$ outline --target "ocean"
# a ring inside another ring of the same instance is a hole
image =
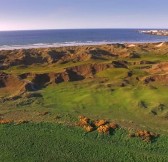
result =
[[[12,49],[29,48],[33,48],[54,47],[66,46],[83,45],[108,44],[113,43],[139,43],[146,42],[144,43],[151,42],[163,42],[168,41],[168,36],[163,36],[149,35],[141,33],[140,33],[138,29],[71,29],[67,30],[38,30],[16,31],[1,31],[0,34],[0,50]]]

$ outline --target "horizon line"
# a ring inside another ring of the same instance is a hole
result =
[[[38,31],[42,30],[40,31],[47,30],[95,30],[108,29],[106,30],[111,29],[134,29],[138,30],[139,28],[139,30],[144,29],[160,29],[165,30],[163,29],[168,30],[168,28],[163,28],[159,27],[161,28],[155,28],[157,27],[154,28],[150,27],[152,28],[148,27],[145,28],[144,26],[144,28],[140,27],[142,28],[134,27],[136,28],[133,27],[131,28],[50,28],[46,29],[48,28],[40,29],[18,29],[4,30],[0,30],[0,32],[4,32],[17,31]]]

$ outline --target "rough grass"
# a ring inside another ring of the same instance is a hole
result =
[[[167,162],[168,156],[168,145],[167,136],[162,136],[158,138],[156,142],[152,143],[146,143],[139,139],[135,138],[130,139],[127,135],[126,131],[122,129],[117,130],[113,135],[100,135],[96,132],[94,132],[87,134],[80,128],[71,127],[67,126],[52,124],[46,124],[42,123],[38,124],[30,124],[14,125],[0,125],[0,161],[7,162],[24,162],[47,161],[60,161],[58,162],[66,161],[70,162],[79,161],[83,162],[88,161],[100,161],[119,162],[123,161],[134,162],[132,161],[141,162],[151,162],[158,161]]]
[[[28,66],[20,65],[22,66],[13,66],[7,69],[8,70],[3,70],[3,72],[5,72],[9,74],[16,74],[20,75],[18,74],[31,73],[29,72],[38,74],[43,73],[48,73],[52,72],[57,73],[64,71],[65,69],[66,68],[80,65],[92,63],[92,64],[97,63],[101,63],[101,62],[105,63],[106,62],[110,62],[110,60],[106,61],[97,59],[98,60],[92,60],[91,58],[91,60],[80,62],[69,62],[62,64],[55,63],[51,64],[47,65],[49,64],[35,64]]]
[[[124,77],[126,77],[128,73],[128,69],[122,68],[118,68],[114,69],[108,69],[98,73],[97,74],[96,76],[99,77],[105,77],[109,79],[114,79],[112,80],[118,81],[120,79],[124,79]]]
[[[106,84],[101,85],[95,82],[80,82],[79,85],[77,81],[72,83],[63,83],[56,86],[51,86],[44,89],[42,93],[44,100],[44,107],[48,107],[52,111],[58,113],[69,113],[75,116],[82,114],[88,115],[93,117],[106,118],[120,120],[133,121],[138,124],[142,124],[145,127],[155,128],[159,131],[164,130],[166,133],[167,121],[165,118],[164,120],[164,116],[168,111],[168,103],[167,99],[168,95],[164,89],[167,87],[160,87],[157,89],[153,89],[147,86],[137,85],[137,86],[115,87],[110,88],[106,86]],[[151,113],[157,108],[157,114]],[[160,105],[164,105],[163,108],[159,109]]]

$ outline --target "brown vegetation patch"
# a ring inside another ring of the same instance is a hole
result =
[[[13,120],[4,119],[0,119],[0,124],[10,124],[14,122]]]
[[[101,126],[97,128],[97,131],[100,133],[109,133],[110,129],[110,126],[108,125],[101,125]]]
[[[109,134],[117,128],[118,128],[118,124],[114,123],[111,123],[105,120],[102,120],[104,119],[94,121],[84,116],[79,116],[79,121],[77,125],[83,127],[86,132],[90,132],[96,130],[100,133],[109,133]]]
[[[79,123],[78,121],[77,126],[79,126],[83,128],[86,132],[91,132],[97,130],[98,133],[103,134],[107,134],[111,135],[115,133],[114,132],[118,127],[119,129],[119,125],[118,124],[114,122],[110,122],[105,120],[98,120],[94,121],[89,118],[88,118],[84,116],[79,116]],[[128,135],[130,138],[137,137],[141,139],[145,142],[153,142],[161,135],[145,130],[139,130],[135,132],[130,132]]]
[[[96,127],[99,127],[108,123],[107,122],[106,120],[96,120],[94,123]]]
[[[138,137],[144,141],[145,142],[151,142],[160,136],[159,135],[159,134],[154,133],[146,130],[139,130],[137,131],[135,132],[137,133],[131,133],[130,132],[129,137]]]
[[[82,126],[86,126],[89,125],[90,119],[86,117],[81,115],[80,117],[79,115],[79,121],[78,125],[84,127]]]
[[[160,62],[162,63],[155,64],[147,71],[153,74],[155,74],[159,73],[164,74],[168,72],[168,62]]]

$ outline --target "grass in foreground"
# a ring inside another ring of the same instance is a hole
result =
[[[81,128],[77,128],[73,127],[54,124],[41,123],[39,124],[30,124],[14,125],[0,125],[0,141],[1,139],[0,148],[0,161],[7,162],[19,162],[50,161],[66,161],[71,162],[80,161],[84,162],[85,161],[105,161],[116,162],[123,161],[150,162],[159,161],[166,162],[168,158],[168,145],[167,136],[162,136],[155,142],[151,144],[149,143],[145,143],[140,140],[136,138],[131,139],[127,136],[127,132],[122,129],[117,130],[113,135],[101,135],[96,132],[89,133],[85,133]]]

